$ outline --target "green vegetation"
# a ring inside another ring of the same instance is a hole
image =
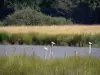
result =
[[[11,15],[10,15],[5,19],[4,24],[5,25],[19,25],[17,26],[26,25],[55,25],[68,24],[72,24],[71,20],[66,20],[65,18],[61,17],[55,17],[47,16],[41,13],[42,12],[37,12],[36,10],[29,8],[27,8],[16,12]]]
[[[71,57],[63,58],[59,59],[61,58],[57,59],[47,59],[45,60],[38,57],[28,56],[21,56],[15,55],[13,56],[4,56],[0,57],[0,74],[3,75],[16,75],[14,74],[19,75],[99,75],[100,73],[100,60],[99,58],[91,57],[78,57],[80,56],[74,57],[75,56]]]
[[[43,24],[47,24],[48,25],[49,23],[52,24],[51,20],[52,21],[54,21],[53,24],[70,24],[70,23],[68,23],[69,20],[72,23],[83,24],[100,24],[100,13],[99,15],[100,9],[100,1],[98,0],[1,0],[0,3],[0,20],[4,22],[0,24],[4,24],[5,26],[5,21],[7,16],[7,21],[6,23],[7,25],[12,24],[11,20],[15,21],[14,22],[14,25],[18,25],[18,24],[23,25],[21,24],[28,25],[33,24],[33,25],[37,24],[37,23],[30,21],[30,16],[32,13],[32,18],[34,15],[34,17],[36,17],[31,19],[34,20],[36,18],[36,19],[39,23],[39,25]],[[30,11],[30,9],[37,11],[40,16],[41,16],[43,17],[39,17],[39,16],[34,14],[33,11]],[[51,22],[44,23],[47,21],[41,20],[41,18],[44,19],[50,19],[50,21]],[[26,13],[26,8],[30,8],[29,9],[28,15],[25,15],[27,12]],[[65,21],[65,19],[68,20],[67,23]],[[18,17],[19,16],[21,16],[21,19]],[[59,20],[59,17],[63,17],[61,18]],[[18,18],[14,18],[17,16]],[[29,17],[29,22],[28,20]],[[10,24],[9,22],[10,19]],[[41,15],[40,13],[41,11]],[[49,18],[48,16],[49,14]],[[19,20],[19,24],[18,22]],[[47,18],[44,18],[45,17]],[[53,19],[55,20],[52,20]],[[17,23],[16,22],[17,20]],[[60,20],[60,23],[59,22]]]
[[[100,47],[100,41],[99,37],[100,39],[100,34],[61,34],[53,35],[47,34],[49,35],[45,34],[33,33],[19,33],[15,34],[5,33],[0,33],[0,43],[3,44],[8,44],[6,43],[14,44],[18,44],[18,42],[21,42],[19,44],[25,44],[32,45],[30,44],[37,45],[50,45],[51,43],[49,42],[53,41],[57,44],[55,45],[61,45],[65,46],[63,45],[70,46],[82,46],[80,47],[84,46],[88,46],[88,43],[89,41],[92,42],[94,47]]]

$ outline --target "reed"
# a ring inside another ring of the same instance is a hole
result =
[[[50,45],[53,40],[56,44],[56,45],[60,46],[58,45],[63,46],[78,46],[79,47],[88,46],[89,42],[91,42],[94,44],[92,46],[96,47],[100,47],[100,41],[99,37],[100,39],[100,34],[99,33],[97,34],[62,34],[52,35],[48,34],[34,33],[20,33],[14,34],[1,32],[0,35],[0,42],[1,44],[5,44],[5,42],[9,43],[10,44],[19,44],[34,45]]]

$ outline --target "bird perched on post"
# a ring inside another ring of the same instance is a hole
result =
[[[91,44],[93,43],[89,42],[90,45],[93,45]]]

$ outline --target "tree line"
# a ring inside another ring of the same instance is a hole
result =
[[[66,19],[70,19],[74,24],[100,24],[100,13],[99,15],[100,9],[100,0],[0,0],[0,19],[1,21],[5,20],[8,15],[12,14],[21,10],[23,10],[27,8],[28,7],[35,10],[35,11],[40,12],[48,16],[48,15],[52,17],[62,17]]]

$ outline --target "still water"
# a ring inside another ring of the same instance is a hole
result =
[[[28,45],[0,45],[0,55],[10,55],[14,53],[14,49],[15,50],[15,54],[23,54],[24,52],[25,51],[27,55],[33,55],[33,53],[34,51],[36,55],[42,57],[40,58],[44,58],[44,56],[45,52],[44,47],[47,47],[49,49],[47,52],[47,57],[49,57],[49,51],[51,49],[51,46],[42,46]],[[61,58],[65,56],[65,53],[67,53],[67,56],[71,56],[75,55],[75,51],[77,51],[77,54],[82,56],[86,56],[90,54],[87,53],[89,52],[89,48],[87,47],[74,47],[60,46],[53,46],[52,51],[53,49],[53,57],[56,58]],[[96,56],[99,57],[100,55],[100,48],[92,48],[92,56]]]

